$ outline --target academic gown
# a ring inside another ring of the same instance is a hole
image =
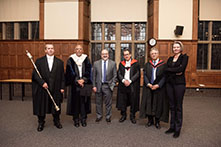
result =
[[[160,119],[160,121],[168,122],[169,112],[169,108],[168,99],[166,95],[165,80],[165,73],[166,63],[165,65],[164,61],[160,60],[155,67],[151,60],[145,64],[144,69],[144,81],[142,98],[140,110],[140,118],[146,118],[148,114],[149,115],[155,116],[155,117]],[[150,84],[152,73],[153,67],[156,68],[156,78],[153,83],[152,85],[158,84],[159,86],[160,87],[156,90],[151,90],[147,85],[149,82]]]
[[[51,93],[53,97],[56,104],[61,108],[61,103],[63,99],[63,96],[60,90],[64,89],[65,85],[64,72],[64,62],[54,56],[54,60],[51,72],[49,70],[48,64],[46,55],[36,60],[36,65],[42,77],[42,79],[40,78],[35,69],[33,70],[32,77],[32,86],[33,106],[33,111],[34,115],[44,116],[47,113],[58,114],[62,111],[56,111],[53,103],[47,92],[42,86],[45,82],[48,84],[49,90]]]
[[[125,102],[128,102],[127,105],[128,106],[129,106],[133,105],[135,109],[134,111],[136,112],[139,111],[140,92],[140,67],[138,61],[134,59],[131,60],[130,75],[130,79],[132,82],[130,86],[131,93],[131,97],[132,99],[130,104],[129,101],[127,101],[127,97],[125,95],[126,88],[122,82],[123,78],[124,80],[125,70],[125,66],[126,62],[124,61],[120,62],[118,72],[118,78],[119,82],[117,96],[117,101],[116,106],[118,109],[119,110],[123,110],[126,108],[123,108]]]
[[[80,114],[80,104],[79,106],[81,96],[80,93],[81,88],[79,84],[78,86],[77,80],[81,79],[80,78],[78,67],[74,60],[70,57],[67,62],[66,71],[65,77],[66,85],[70,87],[70,88],[67,101],[67,115],[76,115]],[[84,80],[85,81],[84,86],[88,86],[93,84],[92,83],[91,76],[91,66],[90,61],[88,57],[86,57],[82,64],[82,77]],[[92,113],[91,112],[91,100],[90,95],[88,96],[84,96],[85,100],[85,108],[86,114]],[[91,88],[87,88],[89,89],[84,91],[89,93],[93,90]]]

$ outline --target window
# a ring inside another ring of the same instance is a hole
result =
[[[145,52],[146,54],[145,50],[146,46],[143,42],[143,44],[135,44],[135,59],[137,59],[139,63],[141,68],[143,68],[145,63]]]
[[[132,24],[130,23],[122,23],[121,26],[121,40],[132,40]]]
[[[31,22],[31,39],[34,40],[38,40],[39,38],[39,22]]]
[[[114,61],[115,61],[115,43],[105,43],[105,47],[103,47],[109,51],[109,58]]]
[[[135,23],[135,40],[145,40],[146,36],[146,24],[144,23]]]
[[[105,23],[105,40],[115,40],[116,38],[115,37],[116,27],[115,29],[115,24],[111,23],[107,23],[106,25]]]
[[[208,31],[208,22],[206,21],[202,22],[199,22],[198,25],[198,40],[208,40],[208,34],[209,36]]]
[[[211,69],[220,70],[221,68],[221,44],[212,44],[212,58],[211,65]]]
[[[92,59],[92,63],[93,63],[98,60],[101,59],[101,55],[102,45],[101,43],[92,43],[91,46],[91,54],[93,55],[91,59]]]
[[[221,22],[215,21],[217,22],[211,21],[199,21],[198,26],[198,40],[197,59],[197,69],[202,70],[221,70]]]
[[[39,38],[39,22],[0,22],[0,40],[33,40],[38,40]]]
[[[6,25],[6,40],[13,40],[14,38],[14,23],[8,22],[4,24]]]
[[[23,40],[28,40],[28,23],[26,22],[21,22],[23,23],[19,23],[20,33],[20,39]]]
[[[95,23],[93,24],[92,25],[92,40],[101,40],[102,38],[102,32],[101,28],[102,30],[101,23]]]
[[[197,69],[207,69],[207,64],[208,60],[207,55],[208,57],[208,44],[198,44],[197,57]]]
[[[117,64],[122,60],[124,59],[123,56],[123,50],[126,48],[130,49],[132,54],[132,57],[138,60],[142,68],[147,59],[145,55],[146,53],[146,41],[147,43],[146,36],[146,24],[145,22],[127,23],[122,23],[118,22],[114,23],[99,23],[93,22],[95,23],[91,23],[91,55],[92,63],[97,60],[101,58],[100,55],[100,51],[105,48],[109,50],[109,53],[110,59],[114,60]]]
[[[212,40],[214,40],[221,41],[221,22],[213,22],[212,25]]]

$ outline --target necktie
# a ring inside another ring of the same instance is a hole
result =
[[[151,80],[151,84],[155,83],[154,82],[154,72],[155,68],[153,67],[152,66],[152,71]],[[153,65],[155,65],[155,61],[153,61]]]
[[[105,84],[106,80],[106,61],[104,61],[103,74],[103,81]]]

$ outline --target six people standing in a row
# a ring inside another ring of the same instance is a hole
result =
[[[182,106],[185,89],[185,71],[188,61],[188,57],[186,54],[182,54],[183,49],[183,45],[180,41],[175,41],[172,47],[174,55],[168,59],[167,63],[159,59],[159,50],[155,48],[150,49],[150,54],[151,60],[144,65],[143,76],[143,88],[141,106],[139,106],[140,100],[140,67],[138,62],[136,59],[132,59],[130,50],[126,48],[123,52],[124,60],[120,62],[117,70],[116,63],[109,59],[109,52],[106,48],[101,51],[101,59],[95,62],[94,63],[93,70],[89,59],[87,55],[83,53],[83,48],[80,44],[75,47],[75,53],[70,56],[67,62],[65,75],[63,61],[54,57],[54,46],[51,44],[46,44],[45,51],[46,55],[36,60],[36,65],[42,75],[42,78],[38,76],[34,69],[32,78],[33,88],[33,105],[34,115],[37,115],[39,124],[37,130],[41,132],[44,128],[45,118],[46,113],[52,113],[54,118],[54,125],[61,130],[62,126],[59,117],[60,111],[56,112],[52,103],[44,89],[48,89],[54,97],[56,103],[61,107],[62,95],[64,92],[64,85],[69,86],[69,90],[67,102],[67,115],[72,115],[75,127],[80,127],[80,122],[83,127],[87,127],[87,114],[91,113],[91,92],[95,92],[96,116],[96,121],[97,123],[101,121],[103,117],[103,98],[105,105],[105,115],[107,124],[111,122],[112,110],[112,97],[114,88],[118,79],[117,101],[116,106],[122,115],[119,121],[121,123],[125,121],[127,117],[127,107],[130,106],[130,120],[134,125],[136,122],[136,112],[140,110],[140,118],[148,118],[148,123],[144,126],[149,127],[154,124],[157,129],[161,129],[160,121],[168,122],[170,107],[171,115],[170,127],[165,133],[167,134],[174,133],[173,137],[175,138],[179,137],[182,125]]]

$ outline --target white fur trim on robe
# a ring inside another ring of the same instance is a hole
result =
[[[86,58],[88,56],[86,54],[82,54],[79,58],[76,54],[72,54],[70,57],[74,60],[78,67],[80,77],[82,77],[82,64]]]

